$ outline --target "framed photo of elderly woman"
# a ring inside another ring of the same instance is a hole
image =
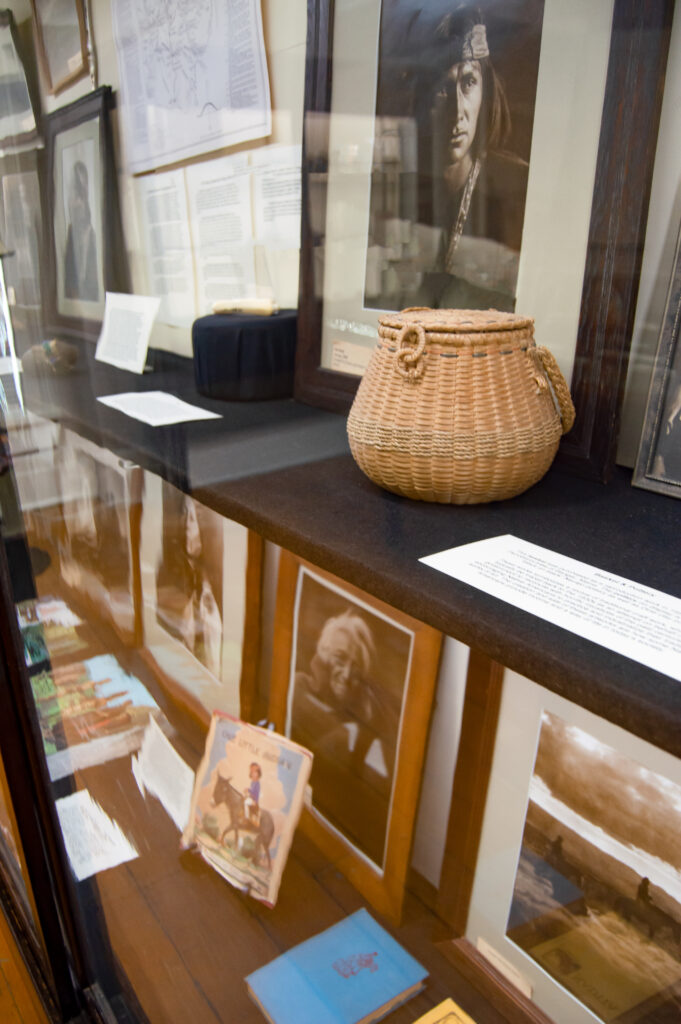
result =
[[[679,339],[681,324],[681,233],[675,255],[665,313],[660,335],[648,400],[642,437],[633,479],[634,485],[681,498],[681,345]]]
[[[110,87],[103,87],[45,118],[49,217],[49,275],[45,298],[45,315],[49,326],[56,330],[66,330],[93,339],[98,336],[103,316],[106,291],[128,291],[127,263],[122,235],[111,133],[110,114],[113,100]]]
[[[577,1],[567,6],[558,0],[486,0],[457,4],[441,0],[426,4],[410,0],[314,0],[307,45],[317,58],[308,62],[303,168],[303,210],[296,398],[337,410],[347,409],[375,345],[379,312],[414,307],[509,309],[535,318],[537,340],[552,349],[571,388],[577,411],[577,424],[561,444],[562,462],[589,475],[606,476],[612,464],[636,298],[673,4],[638,3],[634,0]]]
[[[312,803],[304,812],[301,826],[374,907],[397,922],[400,917],[433,695],[439,662],[441,634],[287,552],[282,552],[279,569],[270,706],[270,718],[278,729],[313,752]]]

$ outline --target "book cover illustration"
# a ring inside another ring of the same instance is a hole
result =
[[[117,757],[124,756],[138,749],[151,715],[163,719],[162,712],[140,680],[124,671],[114,656],[107,654],[37,672],[30,678],[50,776],[53,782],[81,768],[104,763]]]
[[[279,734],[243,722],[224,713],[216,712],[212,718],[203,759],[197,772],[190,817],[181,842],[185,848],[195,844],[204,858],[230,883],[269,905],[274,905],[294,832],[300,816],[305,788],[310,774],[312,756],[309,751]]]
[[[417,993],[423,987],[428,971],[362,908],[338,923],[298,945],[248,976],[246,980],[250,995],[272,1024],[366,1024],[379,1019]]]
[[[23,641],[26,664],[31,667],[49,658],[53,660],[66,656],[74,656],[87,647],[87,643],[78,634],[77,627],[82,625],[82,620],[70,610],[62,600],[49,597],[38,600],[30,599],[17,605],[17,617]]]
[[[467,1014],[450,998],[448,998],[426,1013],[417,1019],[413,1024],[475,1024],[475,1021]]]

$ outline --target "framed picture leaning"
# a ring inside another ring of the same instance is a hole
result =
[[[269,716],[278,730],[313,751],[312,805],[304,810],[301,827],[378,911],[398,922],[401,913],[429,721],[438,667],[442,634],[282,550],[279,569]]]
[[[679,340],[681,321],[681,232],[675,254],[665,313],[660,334],[648,399],[642,436],[633,479],[634,485],[681,498],[681,347]]]

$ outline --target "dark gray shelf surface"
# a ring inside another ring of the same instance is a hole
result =
[[[681,502],[630,487],[630,472],[619,469],[608,486],[551,470],[542,481],[523,495],[509,501],[477,506],[440,506],[401,498],[377,488],[360,472],[348,452],[344,418],[287,400],[264,403],[222,403],[202,398],[194,391],[191,361],[156,354],[154,372],[138,377],[93,362],[90,350],[82,350],[79,369],[69,377],[25,381],[29,406],[166,478],[221,513],[247,525],[269,539],[469,645],[479,647],[505,665],[681,757],[681,683],[419,564],[419,556],[501,534],[511,534],[681,598]],[[221,419],[159,428],[148,427],[98,403],[96,394],[164,389],[221,414]]]

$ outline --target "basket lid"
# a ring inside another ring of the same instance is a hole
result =
[[[441,332],[449,334],[460,332],[465,334],[530,329],[534,327],[534,319],[513,313],[490,309],[486,310],[452,309],[434,309],[426,307],[410,307],[399,312],[384,314],[379,317],[379,325],[399,330],[408,324],[420,324],[429,332]]]

